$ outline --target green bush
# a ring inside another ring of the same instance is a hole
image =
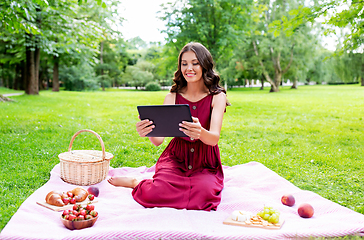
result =
[[[60,80],[64,84],[65,90],[74,91],[91,90],[95,90],[99,88],[99,84],[92,67],[87,64],[83,63],[76,66],[66,67],[61,69],[59,76]]]
[[[159,83],[155,82],[150,82],[146,84],[145,89],[147,91],[160,91],[161,89],[161,87]]]

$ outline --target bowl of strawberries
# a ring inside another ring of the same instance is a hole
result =
[[[91,227],[94,225],[98,218],[98,213],[95,209],[94,205],[88,204],[87,206],[83,207],[79,204],[75,204],[72,209],[63,211],[61,218],[62,223],[69,229],[71,230],[80,229]]]

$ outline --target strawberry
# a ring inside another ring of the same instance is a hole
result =
[[[70,211],[68,210],[64,210],[62,214],[64,216],[71,214],[70,213]]]
[[[83,209],[81,210],[80,210],[79,214],[83,216],[85,216],[87,213],[87,211]]]
[[[93,216],[88,214],[88,215],[85,216],[85,219],[88,220],[93,218]]]
[[[80,215],[78,214],[80,213],[76,210],[73,210],[72,213],[76,216]]]
[[[71,204],[76,204],[76,199],[75,198],[71,198],[70,201]]]
[[[68,220],[72,221],[76,221],[74,220],[78,217],[73,214],[70,214]]]
[[[69,200],[70,202],[69,198],[63,198],[62,200],[65,205],[69,204]]]
[[[71,215],[62,215],[63,219],[68,220],[69,220],[69,216]]]
[[[77,221],[81,221],[85,220],[85,217],[83,215],[79,215],[77,218]]]
[[[90,201],[93,201],[95,196],[91,194],[89,194],[88,197]]]
[[[87,204],[89,205],[86,206],[86,210],[90,211],[94,210],[94,205]]]
[[[92,217],[97,217],[98,216],[98,212],[97,212],[93,210],[90,212],[90,215],[94,216]]]
[[[67,192],[67,194],[70,198],[74,198],[72,197],[74,196],[72,192]]]

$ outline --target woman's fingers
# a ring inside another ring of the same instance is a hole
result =
[[[200,137],[201,132],[201,128],[202,128],[200,123],[198,119],[199,118],[192,117],[193,122],[188,122],[184,121],[179,125],[180,127],[180,131],[184,132],[186,135],[190,137],[195,139],[199,139]]]
[[[155,126],[152,121],[150,121],[147,119],[140,121],[136,123],[136,129],[138,133],[141,137],[145,137],[146,135],[152,131]]]

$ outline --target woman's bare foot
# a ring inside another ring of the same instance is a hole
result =
[[[134,188],[141,182],[136,179],[131,177],[111,177],[108,181],[109,183],[115,186],[120,187]]]

